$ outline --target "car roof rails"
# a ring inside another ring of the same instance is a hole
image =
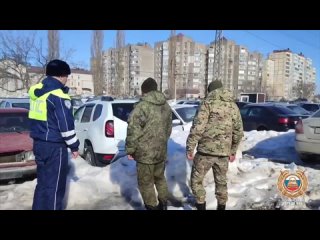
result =
[[[95,101],[95,100],[108,101],[115,101],[113,100],[115,99],[110,96],[95,96],[97,97],[90,98],[86,101],[88,102]]]
[[[114,99],[110,96],[102,96],[101,99],[101,101],[113,101]]]

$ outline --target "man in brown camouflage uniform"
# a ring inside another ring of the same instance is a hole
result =
[[[144,202],[146,209],[151,210],[166,210],[167,208],[168,189],[166,180],[164,175],[165,167],[165,162],[167,155],[167,142],[170,136],[172,128],[172,112],[171,108],[166,101],[164,94],[158,91],[157,90],[157,84],[155,80],[150,77],[143,82],[141,88],[143,95],[140,102],[136,105],[129,118],[128,123],[126,143],[126,151],[128,155],[128,159],[135,159],[137,163],[137,168],[138,186]],[[157,199],[154,187],[155,186],[158,193],[158,202]]]
[[[203,180],[207,172],[212,168],[215,182],[215,193],[218,203],[217,210],[225,210],[228,197],[227,188],[227,178],[228,162],[234,162],[238,146],[243,136],[243,128],[241,116],[238,108],[233,99],[232,93],[228,90],[222,88],[222,83],[217,80],[210,83],[208,87],[208,96],[202,102],[197,115],[194,119],[193,124],[188,137],[186,149],[188,159],[193,161],[191,176],[191,189],[196,198],[196,208],[199,210],[206,210],[206,192],[203,186]],[[193,151],[198,143],[196,156]]]

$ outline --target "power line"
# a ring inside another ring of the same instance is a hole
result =
[[[319,50],[320,50],[320,46],[316,46],[310,43],[304,41],[298,38],[297,37],[287,33],[288,32],[286,32],[282,30],[281,32],[280,30],[280,32],[288,37],[297,41],[308,46],[313,47],[311,48],[315,48]]]
[[[281,46],[280,46],[269,41],[257,35],[252,33],[247,30],[242,30],[250,34],[263,41],[268,43],[269,44],[274,46],[280,49],[282,49],[285,47]]]

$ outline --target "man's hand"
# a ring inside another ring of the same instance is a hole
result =
[[[127,155],[128,159],[129,160],[133,160],[135,159],[131,156],[133,155]]]
[[[230,155],[229,158],[229,162],[234,162],[235,160],[235,155]]]
[[[77,151],[73,152],[72,153],[72,158],[76,159],[79,155],[79,152]]]
[[[188,160],[193,160],[194,159],[194,155],[191,153],[187,153],[187,156]]]

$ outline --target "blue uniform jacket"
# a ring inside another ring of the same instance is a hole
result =
[[[75,132],[74,121],[71,104],[70,100],[64,99],[54,95],[50,94],[47,99],[47,121],[41,121],[30,119],[31,123],[31,131],[30,136],[35,140],[45,141],[49,142],[58,143],[64,143],[70,148],[72,152],[78,151],[79,141],[77,137]],[[43,87],[34,91],[34,94],[39,97],[53,90],[60,89],[65,93],[68,93],[69,88],[64,86],[61,82],[56,79],[49,76],[42,81]]]

